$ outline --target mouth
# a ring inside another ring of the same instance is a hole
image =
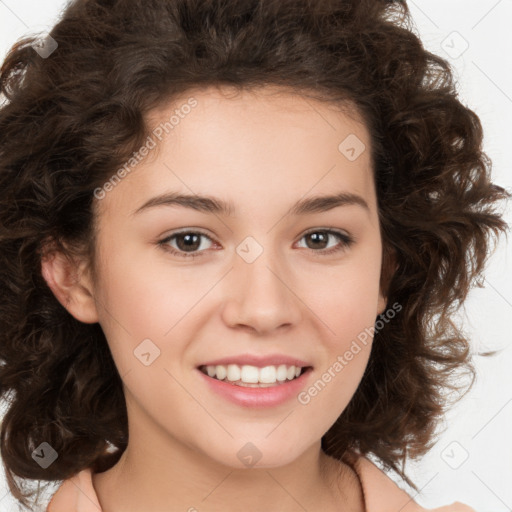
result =
[[[311,366],[279,365],[270,365],[262,367],[247,365],[228,364],[226,365],[202,365],[198,367],[201,372],[213,379],[231,384],[236,386],[262,388],[267,387],[278,386],[297,379],[306,372],[312,370]]]

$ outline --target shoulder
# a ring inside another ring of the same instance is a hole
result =
[[[92,481],[92,472],[90,468],[86,468],[71,478],[64,480],[52,497],[45,512],[101,512],[101,508]]]
[[[367,512],[387,512],[390,510],[399,510],[402,512],[477,512],[469,506],[457,502],[439,508],[431,509],[425,509],[416,502],[403,490],[384,472],[371,461],[367,458],[363,456],[358,456],[351,464],[358,475],[360,479],[365,499]]]

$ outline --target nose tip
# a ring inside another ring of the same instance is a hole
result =
[[[286,277],[274,269],[277,260],[263,253],[249,264],[243,259],[235,264],[232,277],[233,291],[223,310],[224,320],[228,325],[248,328],[259,333],[269,332],[279,328],[289,327],[297,324],[300,320],[300,302],[292,291],[294,283],[287,283]]]

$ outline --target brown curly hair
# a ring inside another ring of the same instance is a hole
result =
[[[95,191],[146,139],[149,129],[144,117],[151,109],[190,89],[224,84],[244,89],[274,84],[331,103],[354,105],[369,129],[383,245],[382,283],[390,303],[399,303],[404,309],[375,334],[370,359],[358,388],[348,406],[322,439],[322,450],[340,460],[354,450],[376,456],[417,490],[397,464],[426,453],[432,446],[440,420],[448,406],[446,389],[459,390],[457,370],[475,376],[468,341],[451,318],[474,285],[478,285],[494,240],[509,227],[495,208],[511,194],[490,182],[491,161],[482,150],[483,131],[478,116],[459,102],[449,62],[425,50],[411,28],[412,23],[406,0],[74,0],[50,33],[59,46],[45,59],[34,50],[35,37],[26,37],[13,46],[1,67],[0,84],[5,100],[0,109],[0,322],[0,395],[9,402],[1,427],[0,451],[11,493],[24,505],[28,502],[13,477],[46,481],[63,480],[88,467],[102,472],[115,464],[128,444],[127,415],[121,381],[100,325],[80,323],[58,302],[41,275],[41,259],[50,245],[66,254],[82,253],[95,260]],[[45,470],[33,461],[31,453],[44,440],[58,452],[58,459]]]

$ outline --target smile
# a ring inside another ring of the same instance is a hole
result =
[[[202,366],[196,369],[197,373],[209,389],[215,396],[238,406],[250,408],[269,408],[284,404],[296,398],[301,391],[305,388],[313,369],[312,367],[300,367],[281,365],[276,367],[268,366],[261,368],[244,365],[238,368],[240,374],[238,377],[237,369],[231,368],[231,376],[234,380],[228,380],[228,372],[231,365],[222,365],[210,366],[211,377],[208,373],[208,366]],[[286,377],[283,381],[277,378],[282,378],[286,369]],[[260,378],[264,380],[271,380],[271,382],[260,382]],[[244,382],[244,379],[252,380],[252,382]],[[221,381],[218,377],[224,377]]]
[[[203,373],[214,379],[240,386],[249,387],[267,387],[281,384],[297,378],[308,368],[291,365],[282,364],[278,366],[270,365],[261,368],[250,365],[245,365],[230,364],[226,365],[204,365],[199,368]]]

